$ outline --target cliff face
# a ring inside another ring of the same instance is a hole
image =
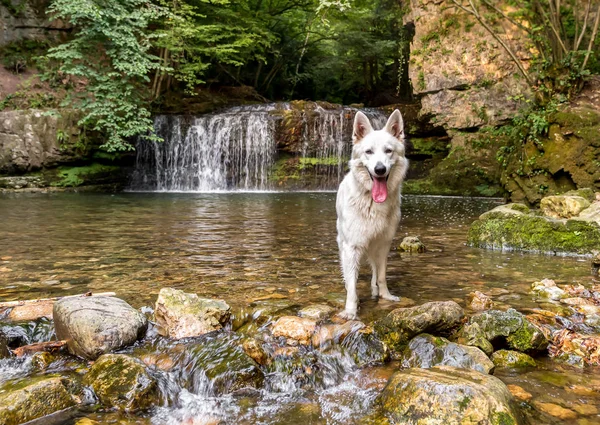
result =
[[[0,4],[0,46],[26,39],[46,40],[50,38],[54,38],[69,30],[69,26],[60,20],[50,21],[46,13],[47,8],[50,4],[50,0],[3,0]]]

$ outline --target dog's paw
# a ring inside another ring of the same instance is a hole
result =
[[[389,294],[384,295],[380,295],[381,298],[389,301],[396,302],[400,301],[400,297],[399,296],[395,296],[388,293]]]
[[[344,310],[344,311],[337,314],[336,316],[342,319],[347,320],[356,320],[358,317],[356,312]]]

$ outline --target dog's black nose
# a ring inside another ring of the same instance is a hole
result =
[[[381,176],[385,174],[387,169],[386,168],[381,162],[378,162],[375,167],[374,170],[377,175]]]

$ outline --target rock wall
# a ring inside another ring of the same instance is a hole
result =
[[[0,46],[13,42],[25,39],[34,39],[43,40],[55,38],[71,28],[66,23],[60,20],[50,21],[45,13],[50,2],[49,0],[3,0],[0,4]]]

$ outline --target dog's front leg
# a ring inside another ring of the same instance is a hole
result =
[[[380,297],[386,300],[392,301],[396,302],[400,300],[400,297],[392,295],[389,291],[386,280],[387,258],[389,251],[390,247],[387,246],[379,249],[375,258],[376,279]]]
[[[343,276],[347,293],[345,309],[339,316],[348,320],[353,320],[357,318],[358,299],[356,286],[360,264],[360,251],[354,247],[345,244],[340,250]]]

